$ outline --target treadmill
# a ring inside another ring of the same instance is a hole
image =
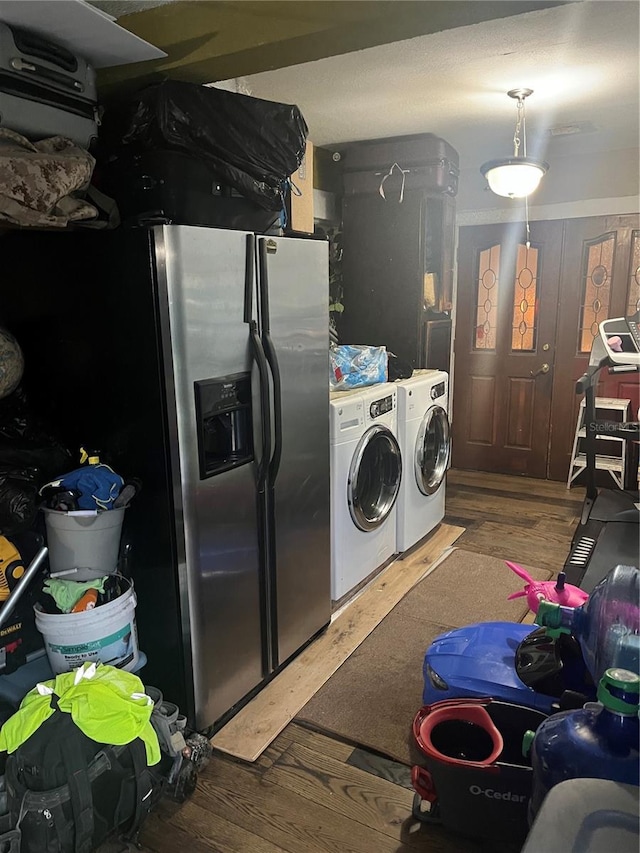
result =
[[[610,374],[640,372],[640,312],[631,317],[604,320],[599,326],[599,335],[594,339],[587,372],[576,382],[576,393],[585,395],[585,413],[586,495],[581,515],[564,568],[566,580],[590,593],[597,584],[616,565],[638,566],[640,547],[640,499],[638,491],[603,489],[596,488],[596,452],[598,435],[616,436],[635,441],[640,440],[639,422],[635,421],[623,423],[597,420],[595,407],[596,387],[601,369],[607,369]]]

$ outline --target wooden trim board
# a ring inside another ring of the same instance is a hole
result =
[[[249,762],[255,761],[317,691],[365,639],[411,588],[450,553],[452,544],[465,532],[463,528],[442,523],[421,547],[404,559],[394,561],[363,590],[360,595],[336,614],[326,631],[312,643],[280,673],[230,721],[210,740],[214,748]]]

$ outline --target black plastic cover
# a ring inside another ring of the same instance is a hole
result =
[[[123,145],[137,151],[164,149],[176,150],[208,161],[223,180],[267,210],[282,209],[287,180],[299,167],[303,158],[308,130],[305,120],[297,106],[268,101],[211,87],[174,80],[168,80],[141,90],[128,102],[106,110],[101,132],[105,145],[113,151]]]
[[[46,482],[72,466],[72,456],[46,428],[44,424],[29,405],[23,387],[19,386],[15,392],[0,401],[0,535],[9,536],[28,529],[34,524],[40,500],[38,490]]]
[[[18,479],[24,479],[24,472],[29,470],[29,477],[33,475],[38,487],[73,466],[73,458],[71,452],[61,444],[60,437],[64,435],[68,427],[67,423],[53,422],[51,427],[28,400],[24,389],[21,385],[14,393],[0,401],[0,470],[7,472],[11,469],[17,472]]]
[[[0,465],[0,535],[10,536],[19,532],[26,530],[32,526],[35,520],[39,504],[37,480],[37,469],[11,469]]]

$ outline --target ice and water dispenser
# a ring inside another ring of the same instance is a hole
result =
[[[205,479],[239,466],[249,463],[253,460],[253,433],[251,395],[251,373],[241,373],[222,377],[195,382],[196,426],[197,425],[200,478]]]

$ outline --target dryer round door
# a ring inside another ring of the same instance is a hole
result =
[[[414,467],[417,486],[422,493],[427,496],[436,492],[443,480],[449,463],[450,453],[450,431],[447,413],[441,406],[435,405],[427,410],[421,423],[416,441]]]
[[[347,499],[352,519],[360,530],[368,532],[377,528],[385,521],[392,509],[398,496],[402,473],[401,451],[395,436],[386,426],[377,425],[370,428],[362,437],[358,443],[350,467],[347,488]]]

